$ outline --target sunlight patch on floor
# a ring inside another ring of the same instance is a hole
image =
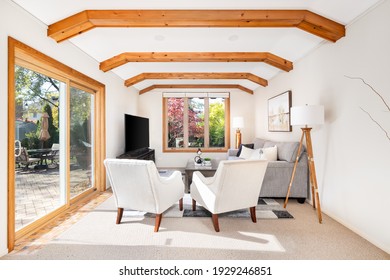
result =
[[[221,236],[219,233],[213,234],[187,233],[187,238],[177,238],[167,237],[162,245],[165,246],[180,248],[207,249],[235,250],[254,251],[281,252],[285,252],[285,249],[274,235],[246,232],[228,232],[225,236]]]

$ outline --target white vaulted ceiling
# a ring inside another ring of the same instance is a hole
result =
[[[100,63],[119,54],[129,52],[268,52],[281,57],[294,63],[322,43],[329,44],[336,44],[297,28],[172,28],[95,28],[72,38],[68,40]],[[12,0],[48,26],[63,19],[85,10],[199,10],[260,10],[297,9],[308,10],[344,25],[348,24],[382,0],[239,0],[198,0],[194,1],[178,0],[107,0],[66,0],[61,1],[43,0]],[[251,73],[267,80],[271,79],[283,70],[262,62],[131,62],[110,70],[121,77],[124,81],[141,73],[156,72],[236,72]],[[238,84],[253,90],[260,85],[247,80],[241,79],[236,80],[145,80],[133,85],[138,89],[143,89],[154,84]]]

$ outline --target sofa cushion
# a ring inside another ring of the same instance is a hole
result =
[[[268,140],[257,138],[255,138],[254,141],[254,147],[251,147],[255,149],[263,148],[265,143]]]
[[[237,157],[240,157],[240,155],[242,151],[242,147],[244,146],[248,148],[252,149],[254,148],[254,144],[252,143],[248,144],[242,144],[240,145],[237,153]]]
[[[267,142],[266,140],[263,146],[263,148],[273,147],[274,146],[278,144],[278,142],[270,141],[268,140]]]
[[[283,160],[289,162],[295,162],[297,156],[297,152],[299,147],[299,142],[279,142],[267,141],[264,145],[265,148],[274,146],[275,144],[277,147],[277,154],[278,160]]]

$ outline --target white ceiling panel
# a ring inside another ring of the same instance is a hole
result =
[[[282,55],[290,53],[291,58],[284,56],[285,59],[293,59],[297,55],[293,52],[285,50],[288,43],[289,48],[295,50],[304,48],[310,49],[318,45],[322,39],[304,31],[292,28],[164,28],[97,28],[69,40],[86,52],[98,61],[102,61],[118,54],[125,52],[177,52],[181,51],[194,52],[272,52],[276,55]]]

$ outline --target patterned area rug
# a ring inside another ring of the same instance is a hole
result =
[[[272,219],[291,218],[295,218],[274,199],[263,199],[259,198],[258,203],[256,207],[256,215],[257,219]],[[192,201],[190,196],[186,194],[183,200],[184,211],[179,210],[178,204],[174,205],[163,213],[163,218],[195,217],[211,217],[211,213],[205,209],[201,206],[197,205],[196,211],[192,211],[192,207],[191,205]],[[240,210],[219,214],[220,218],[226,217],[233,218],[250,218],[249,209],[242,209]],[[146,212],[129,210],[125,209],[124,212],[123,217],[153,217],[156,215]]]

